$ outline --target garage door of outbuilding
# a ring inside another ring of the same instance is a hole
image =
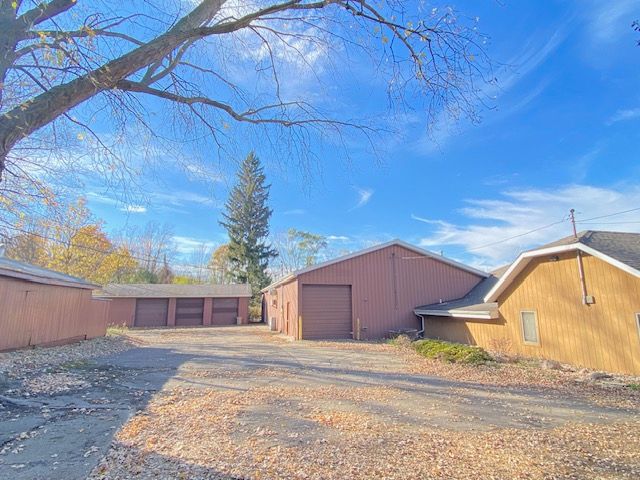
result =
[[[212,325],[234,325],[237,323],[238,311],[238,298],[213,298],[212,317],[211,321]]]
[[[176,311],[175,322],[176,326],[195,326],[203,324],[204,300],[203,298],[176,298]]]
[[[134,325],[137,327],[152,327],[167,326],[168,299],[136,299],[136,305]]]
[[[352,314],[351,285],[309,285],[302,286],[302,306],[301,310],[302,322],[302,339],[352,339]]]

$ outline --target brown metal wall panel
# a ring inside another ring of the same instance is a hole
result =
[[[424,256],[400,246],[395,245],[302,274],[292,284],[300,285],[303,290],[305,284],[351,285],[353,321],[360,320],[361,328],[361,338],[382,338],[391,330],[403,328],[419,328],[419,323],[413,312],[416,306],[456,299],[465,295],[480,281],[482,277],[443,262],[435,258]],[[303,309],[299,312],[303,320],[303,336],[305,332],[305,313]]]
[[[0,350],[20,348],[28,346],[59,343],[81,338],[89,338],[105,334],[109,314],[110,302],[97,301],[92,298],[90,290],[42,284],[0,276]]]
[[[301,309],[303,313],[302,328],[302,339],[352,339],[352,310],[351,287],[347,285],[311,285],[307,284],[302,287],[302,305]]]
[[[213,298],[212,318],[211,325],[235,325],[237,322],[237,318],[239,315],[238,303],[238,298]]]
[[[194,326],[203,324],[204,302],[204,298],[177,298],[176,303],[175,326]]]
[[[165,326],[167,325],[168,299],[137,299],[136,304],[135,320],[134,325],[137,327],[152,327]]]

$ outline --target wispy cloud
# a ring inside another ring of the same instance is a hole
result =
[[[606,125],[612,125],[619,122],[631,120],[635,119],[640,118],[640,107],[636,108],[626,109],[620,109],[607,120]]]
[[[567,37],[569,28],[565,25],[556,29],[550,34],[536,35],[522,48],[518,50],[496,75],[496,81],[485,85],[479,95],[497,103],[498,107],[492,116],[492,120],[504,119],[522,110],[538,98],[550,83],[548,78],[543,79],[525,94],[513,99],[511,103],[496,101],[503,97],[537,69],[559,48]],[[470,125],[462,125],[450,113],[445,111],[440,114],[413,146],[416,152],[426,155],[442,152],[451,138],[461,135]]]
[[[185,255],[186,254],[190,254],[196,252],[204,247],[208,249],[215,247],[217,243],[210,240],[184,236],[174,236],[173,240],[175,247],[177,253]]]
[[[145,213],[147,212],[147,208],[143,206],[139,205],[127,205],[125,206],[120,208],[121,211],[131,213]]]
[[[187,163],[184,167],[186,171],[189,178],[191,179],[209,183],[212,182],[223,182],[226,178],[220,173],[215,171],[208,166],[196,163]]]
[[[575,208],[578,220],[632,209],[640,205],[640,185],[627,186],[619,188],[608,188],[585,185],[568,185],[559,188],[546,190],[531,188],[503,191],[499,198],[485,199],[471,199],[466,201],[467,206],[459,211],[468,220],[456,223],[414,215],[412,219],[432,225],[432,232],[421,239],[420,244],[425,247],[438,249],[448,246],[462,248],[465,252],[465,260],[481,268],[492,268],[511,261],[523,250],[569,235],[572,230],[566,216],[570,208]],[[578,223],[579,229],[597,229],[640,232],[637,212],[597,220],[593,222]],[[555,222],[560,223],[526,234],[538,227],[549,225]]]
[[[282,212],[283,215],[304,215],[306,212],[306,210],[297,208],[299,209],[292,209]]]
[[[366,205],[370,200],[374,193],[374,190],[370,188],[366,188],[354,187],[359,197],[357,202],[355,206],[354,206],[349,210],[354,210],[362,207]]]
[[[608,45],[629,34],[631,30],[630,23],[640,15],[640,3],[636,0],[623,0],[609,1],[593,0],[583,9],[588,16],[589,28],[589,38],[602,46]]]
[[[350,237],[342,235],[329,235],[325,237],[328,241],[339,242],[345,242],[350,240]]]

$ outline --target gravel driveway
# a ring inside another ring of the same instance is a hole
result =
[[[5,451],[0,457],[0,477],[20,479],[129,478],[223,478],[228,479],[263,478],[338,479],[361,478],[634,478],[640,477],[639,398],[632,392],[621,394],[591,387],[527,386],[512,379],[516,374],[502,366],[476,367],[474,373],[448,375],[443,366],[424,365],[428,374],[415,370],[420,359],[389,345],[341,343],[290,342],[268,332],[264,327],[231,327],[224,328],[142,331],[129,333],[139,346],[67,367],[63,373],[85,383],[59,394],[30,396],[31,407],[7,404],[1,412]],[[43,397],[56,404],[36,405]],[[42,407],[49,416],[42,419]]]

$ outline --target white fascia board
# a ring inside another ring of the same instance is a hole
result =
[[[524,269],[531,259],[537,257],[562,253],[579,250],[602,260],[630,274],[640,278],[640,271],[599,251],[581,243],[577,242],[572,244],[560,246],[544,248],[530,251],[522,253],[487,294],[484,299],[485,302],[495,302],[497,298],[508,286],[515,277]]]
[[[494,319],[498,318],[498,314],[497,310],[483,311],[454,310],[421,310],[419,309],[414,311],[415,314],[420,316],[424,315],[457,318],[480,319]]]

